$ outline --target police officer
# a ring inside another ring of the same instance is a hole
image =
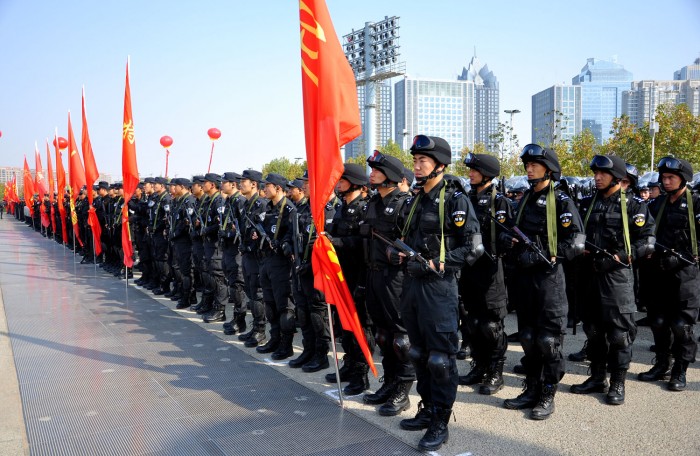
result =
[[[507,300],[502,263],[497,246],[497,235],[503,231],[499,224],[512,225],[512,206],[505,196],[498,192],[492,180],[500,175],[500,165],[497,158],[490,155],[468,153],[463,163],[470,168],[469,175],[471,188],[469,198],[479,220],[485,253],[473,265],[463,267],[459,283],[459,290],[468,314],[466,319],[471,341],[471,353],[474,365],[470,372],[459,379],[460,384],[469,385],[481,384],[478,390],[480,394],[491,395],[503,388],[502,375],[507,343],[504,327]]]
[[[363,236],[365,255],[367,266],[367,307],[375,329],[375,340],[382,350],[383,384],[376,392],[364,395],[363,400],[366,404],[379,405],[378,413],[383,416],[395,416],[410,407],[409,393],[416,378],[415,370],[408,355],[410,347],[407,331],[401,315],[400,298],[404,277],[401,258],[395,250],[390,251],[394,256],[387,255],[387,244],[377,236],[393,241],[401,237],[401,228],[404,224],[403,214],[405,205],[410,195],[401,189],[401,181],[408,181],[406,169],[397,158],[384,155],[377,151],[367,161],[370,167],[369,186],[376,191],[366,204],[364,221],[360,228],[360,232]],[[414,180],[412,171],[409,180]]]
[[[595,175],[596,192],[593,196],[584,198],[581,203],[581,212],[584,216],[584,227],[588,246],[585,252],[585,260],[581,269],[583,286],[578,289],[586,305],[582,313],[584,327],[587,337],[587,357],[591,362],[590,371],[592,375],[581,384],[572,385],[570,389],[574,394],[606,393],[606,403],[613,405],[623,404],[625,396],[625,379],[632,357],[632,347],[637,331],[633,316],[635,309],[632,266],[633,260],[652,254],[655,240],[653,236],[654,222],[649,215],[646,204],[623,189],[622,180],[627,178],[626,164],[622,158],[609,155],[596,155],[589,166]],[[606,367],[611,376],[608,386]]]
[[[171,181],[174,185],[178,200],[174,200],[173,221],[170,238],[173,246],[173,255],[178,267],[182,290],[181,295],[176,306],[177,309],[185,309],[198,302],[193,284],[192,263],[192,241],[190,232],[194,225],[195,197],[190,193],[191,181],[186,178],[175,178]]]
[[[294,354],[292,344],[296,323],[294,303],[291,298],[291,257],[293,253],[291,221],[296,210],[293,203],[289,201],[285,195],[285,188],[287,181],[282,175],[271,173],[266,176],[264,183],[265,194],[268,202],[260,228],[252,233],[252,238],[262,243],[259,250],[260,266],[259,271],[266,316],[270,326],[270,337],[267,343],[256,348],[257,353],[271,353],[272,360],[282,360],[290,357]]]
[[[365,298],[366,270],[359,231],[360,222],[363,218],[366,201],[361,194],[361,187],[367,184],[367,177],[363,166],[354,164],[345,164],[344,171],[336,185],[335,192],[343,203],[335,212],[330,223],[326,223],[326,230],[330,233],[348,288],[354,297],[359,321],[365,333],[366,339],[371,346],[371,324],[367,310]],[[350,396],[359,394],[369,388],[369,381],[368,376],[369,366],[353,333],[343,330],[341,338],[341,343],[346,354],[345,363],[348,367],[348,379],[349,383],[344,389],[344,393]]]
[[[205,304],[203,308],[198,309],[197,313],[202,315],[202,319],[206,323],[226,321],[225,307],[228,297],[228,292],[225,282],[224,272],[222,266],[222,251],[218,241],[220,228],[223,222],[222,217],[224,210],[224,200],[220,194],[221,176],[214,173],[207,173],[204,178],[203,190],[207,193],[208,199],[203,205],[203,222],[201,232],[203,243],[204,253],[202,274],[205,283],[204,296]]]
[[[192,218],[193,225],[190,230],[190,237],[192,241],[193,280],[193,288],[197,291],[203,291],[204,287],[202,274],[204,253],[203,240],[201,234],[202,224],[202,213],[204,209],[204,204],[208,198],[203,189],[204,179],[204,175],[195,175],[192,179],[192,183],[191,192],[195,199],[194,214]],[[198,311],[201,306],[204,306],[204,293],[202,293],[201,301],[191,308],[192,311]]]
[[[504,407],[511,409],[532,408],[530,418],[536,420],[547,419],[554,411],[554,397],[559,383],[565,372],[562,351],[564,335],[566,330],[568,305],[565,290],[564,272],[558,256],[571,260],[584,251],[585,238],[579,214],[573,201],[564,193],[554,189],[554,183],[560,179],[560,165],[556,153],[551,149],[544,149],[538,145],[531,144],[524,147],[521,156],[530,186],[518,205],[515,224],[532,243],[528,245],[523,238],[513,233],[503,232],[500,236],[506,247],[512,248],[517,259],[515,280],[519,337],[525,355],[522,361],[526,372],[525,389],[517,398],[505,400]]]
[[[681,391],[686,389],[686,371],[689,363],[696,361],[697,343],[693,331],[700,307],[700,274],[698,268],[698,232],[700,228],[700,196],[691,194],[688,184],[693,178],[693,169],[688,161],[668,156],[661,159],[658,165],[659,178],[666,193],[649,204],[649,209],[656,222],[656,235],[657,241],[654,265],[654,278],[657,285],[653,290],[653,298],[648,303],[648,314],[655,343],[656,361],[652,369],[637,376],[642,382],[668,379],[671,356],[674,360],[667,386],[670,391]]]
[[[260,239],[254,240],[253,235],[255,228],[254,224],[259,222],[264,215],[268,200],[259,196],[258,186],[262,178],[261,172],[249,169],[243,171],[239,185],[240,192],[246,200],[241,208],[241,262],[244,281],[244,289],[247,299],[247,306],[251,312],[253,319],[251,331],[238,335],[239,340],[244,341],[245,347],[255,347],[265,342],[266,338],[265,328],[266,324],[265,307],[260,283],[258,253],[260,246]],[[228,333],[232,331],[225,328],[224,332]]]
[[[451,147],[443,138],[419,135],[414,138],[411,149],[415,179],[420,191],[406,206],[405,223],[401,233],[404,240],[418,255],[407,256],[402,252],[407,273],[401,298],[401,314],[411,345],[409,355],[416,368],[417,390],[421,397],[423,407],[414,418],[400,421],[401,427],[406,430],[428,429],[418,445],[422,451],[438,450],[448,438],[448,424],[456,396],[458,381],[456,354],[458,350],[457,322],[458,304],[457,273],[465,263],[475,261],[483,250],[478,234],[479,226],[472,207],[459,180],[446,180],[443,174],[452,157]],[[397,254],[390,251],[390,257]]]
[[[233,317],[231,321],[224,324],[224,331],[228,328],[235,329],[232,334],[238,332],[242,333],[247,329],[245,320],[246,312],[243,301],[243,282],[240,264],[239,250],[240,242],[240,234],[239,230],[241,206],[245,200],[238,188],[241,175],[234,172],[225,172],[222,177],[222,194],[225,198],[224,209],[219,235],[222,248],[222,264],[228,288],[228,302],[233,304]]]
[[[168,185],[168,179],[164,177],[155,177],[153,203],[150,214],[149,233],[152,239],[154,251],[154,258],[157,274],[156,280],[159,286],[152,291],[156,295],[164,295],[170,288],[170,271],[168,265],[168,224],[169,214],[172,202],[170,194],[166,189]]]

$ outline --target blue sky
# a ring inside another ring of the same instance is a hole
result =
[[[94,1],[0,0],[0,166],[21,166],[24,154],[31,158],[36,140],[45,158],[44,139],[58,127],[60,135],[66,136],[68,110],[72,113],[74,132],[79,139],[81,87],[85,85],[90,133],[99,171],[121,176],[121,131],[126,58],[131,55],[131,82],[138,165],[143,176],[164,174],[165,153],[158,143],[161,136],[172,135],[169,175],[188,176],[206,171],[211,144],[205,132],[212,126],[223,132],[215,147],[212,170],[219,172],[256,168],[277,156],[298,157],[305,156],[301,94],[298,1],[205,1],[195,2],[150,0]],[[339,36],[390,15],[400,16],[401,51],[409,76],[453,80],[474,54],[494,71],[501,85],[501,109],[521,109],[513,122],[522,146],[530,140],[531,96],[555,83],[569,83],[591,57],[607,59],[614,55],[638,79],[672,79],[673,72],[700,56],[700,4],[699,0],[633,1],[590,0],[586,2],[437,0],[430,2],[401,0],[326,0]]]

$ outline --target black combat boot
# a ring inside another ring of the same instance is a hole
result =
[[[503,376],[502,376],[505,359],[502,358],[494,363],[493,361],[489,367],[483,382],[479,388],[478,393],[484,395],[492,395],[501,390],[504,385]]]
[[[557,390],[558,384],[542,384],[539,400],[535,407],[532,410],[529,417],[534,420],[543,420],[548,418],[555,410],[554,398]]]
[[[347,396],[354,396],[360,394],[369,388],[369,381],[368,376],[369,366],[363,363],[361,364],[355,364],[354,368],[349,377],[348,383],[343,390],[343,393]]]
[[[191,301],[189,297],[185,296],[181,297],[176,306],[176,309],[182,309],[189,308],[191,305]]]
[[[668,389],[671,391],[682,391],[686,389],[686,373],[689,362],[681,360],[674,360],[673,367],[671,371],[671,375],[670,379],[668,383]]]
[[[570,387],[570,392],[576,394],[607,393],[609,387],[605,365],[596,363],[591,365],[591,376],[582,383],[580,384],[575,384]]]
[[[260,330],[254,329],[250,332],[246,334],[249,336],[245,340],[244,346],[249,348],[256,347],[265,342],[267,338],[265,331],[262,329]]]
[[[523,382],[523,392],[514,399],[506,399],[503,404],[505,408],[515,410],[531,408],[537,405],[540,394],[539,387],[539,381],[533,377],[527,377]]]
[[[281,337],[280,342],[276,350],[271,354],[271,359],[277,361],[286,359],[294,355],[293,344],[293,334],[282,334]]]
[[[410,405],[409,393],[412,387],[413,381],[397,381],[391,394],[383,405],[380,406],[377,413],[382,416],[395,416],[408,409]]]
[[[480,383],[483,381],[486,374],[486,367],[481,362],[474,361],[473,360],[471,364],[472,368],[468,374],[463,376],[459,376],[459,381],[458,379],[460,385],[475,385]]]
[[[340,376],[340,381],[345,382],[349,381],[351,372],[354,364],[346,354],[343,358],[343,365],[338,369]],[[325,378],[326,382],[331,383],[337,383],[336,372],[331,372],[333,373],[326,374]]]
[[[384,404],[387,400],[391,396],[395,386],[396,379],[391,376],[385,375],[381,381],[383,381],[382,385],[376,392],[372,393],[368,393],[363,396],[363,402],[367,404],[374,405]]]
[[[318,347],[315,353],[311,360],[306,363],[302,366],[302,370],[307,373],[313,373],[331,367],[328,358],[328,349],[319,351]]]
[[[608,392],[606,396],[606,403],[612,405],[620,405],[624,403],[625,395],[625,388],[626,370],[619,370],[611,373],[610,384]]]
[[[443,444],[448,442],[449,435],[448,426],[449,420],[452,415],[452,409],[449,409],[435,406],[434,409],[432,419],[427,431],[421,440],[419,441],[418,448],[423,451],[435,451],[441,448]]]
[[[588,341],[586,340],[581,350],[577,352],[569,354],[568,357],[569,360],[575,362],[582,362],[587,360],[587,349]]]
[[[225,309],[223,305],[218,305],[215,307],[213,307],[211,311],[207,313],[202,315],[202,320],[206,323],[222,322],[226,320]]]
[[[404,419],[399,422],[401,429],[409,431],[416,431],[426,429],[428,428],[432,420],[433,412],[433,405],[429,402],[420,401],[418,404],[418,411],[414,418]]]
[[[208,313],[212,311],[213,307],[213,303],[214,299],[213,296],[203,296],[201,302],[197,307],[195,312],[199,315],[203,315]]]
[[[670,356],[657,356],[656,361],[652,368],[648,371],[644,372],[638,374],[638,380],[647,382],[668,379],[670,376]]]
[[[234,311],[234,316],[230,322],[224,323],[223,327],[225,335],[233,335],[237,333],[244,333],[247,327],[245,319],[245,312]]]
[[[275,352],[278,348],[280,344],[280,337],[272,337],[263,345],[257,346],[256,351],[262,354],[271,353]],[[247,347],[248,342],[247,340],[246,345]]]
[[[471,351],[470,346],[468,341],[464,340],[463,340],[458,351],[455,357],[459,360],[465,360],[471,355]]]
[[[309,347],[309,343],[302,341],[303,345],[303,350],[301,354],[296,358],[289,361],[288,365],[292,368],[300,368],[310,361],[314,356],[315,351],[313,347]]]

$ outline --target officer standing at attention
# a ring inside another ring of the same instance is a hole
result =
[[[506,197],[498,192],[492,180],[500,175],[500,165],[497,158],[491,155],[468,153],[463,163],[470,168],[469,175],[471,188],[469,198],[478,218],[486,254],[480,257],[473,266],[465,266],[462,271],[459,283],[459,290],[468,314],[466,320],[471,340],[471,353],[474,365],[470,372],[459,379],[460,384],[467,385],[481,384],[478,390],[479,394],[491,395],[502,389],[504,383],[502,375],[507,343],[504,327],[504,320],[507,314],[507,297],[504,279],[503,266],[497,246],[498,233],[504,231],[496,222],[511,226],[513,217],[512,205]]]
[[[583,326],[587,336],[586,354],[591,363],[590,370],[591,376],[581,384],[571,386],[570,391],[576,394],[607,393],[606,402],[612,405],[623,404],[625,396],[625,379],[632,357],[632,347],[637,331],[633,316],[635,309],[632,262],[638,258],[650,255],[654,248],[654,221],[649,215],[646,204],[623,189],[621,181],[628,177],[624,160],[618,156],[596,155],[589,166],[595,175],[596,194],[582,199],[581,212],[584,216],[584,229],[589,244],[585,251],[585,260],[581,269],[584,276],[580,283],[584,284],[577,292],[582,294],[581,302],[587,303],[582,311]],[[610,386],[607,380],[607,371],[611,373]]]
[[[263,241],[260,250],[260,284],[262,288],[266,317],[270,324],[270,338],[267,343],[256,348],[257,353],[271,353],[272,360],[282,360],[293,356],[293,339],[296,326],[295,309],[291,294],[291,275],[293,248],[292,219],[296,211],[294,204],[285,197],[285,188],[288,181],[280,174],[270,173],[265,177],[265,197],[269,200],[265,212],[262,228],[263,234],[257,231],[253,233],[253,240]]]
[[[654,281],[661,286],[654,287],[654,297],[648,301],[648,314],[655,343],[656,361],[651,370],[639,374],[638,379],[642,381],[654,381],[668,379],[671,356],[674,361],[667,386],[670,391],[683,391],[686,387],[686,373],[689,363],[696,361],[697,343],[693,331],[700,307],[700,274],[698,268],[698,232],[700,228],[700,196],[692,194],[687,184],[693,179],[693,169],[688,161],[668,156],[661,159],[658,165],[659,178],[666,192],[649,204],[649,209],[656,222],[656,244]]]
[[[525,355],[522,360],[526,375],[524,392],[516,398],[505,400],[504,407],[510,409],[532,408],[530,418],[536,420],[547,419],[554,411],[554,397],[559,383],[565,372],[565,363],[562,353],[563,340],[566,329],[568,304],[565,289],[564,270],[556,258],[561,257],[571,260],[584,251],[585,241],[582,223],[574,202],[564,193],[555,189],[554,185],[560,178],[561,169],[556,153],[551,149],[544,149],[535,143],[524,147],[521,157],[525,168],[530,189],[526,191],[517,208],[515,224],[533,244],[527,245],[524,239],[514,233],[502,232],[500,237],[505,246],[512,248],[517,259],[514,281],[518,298],[517,312],[519,337]]]
[[[225,197],[225,208],[220,228],[219,237],[222,248],[223,259],[222,264],[228,288],[228,302],[233,304],[233,317],[231,321],[224,324],[224,331],[228,328],[236,330],[232,333],[238,332],[242,334],[246,329],[245,315],[246,311],[243,302],[244,291],[239,257],[240,235],[238,228],[240,221],[240,209],[245,199],[238,189],[241,176],[234,172],[226,172],[222,177],[222,193]]]
[[[366,404],[380,405],[377,411],[381,416],[395,416],[410,407],[409,393],[416,378],[415,369],[409,358],[410,344],[406,328],[401,315],[400,299],[404,278],[402,258],[396,250],[391,250],[391,255],[387,255],[387,244],[379,239],[378,235],[392,241],[401,237],[401,229],[404,225],[404,206],[409,197],[408,193],[401,190],[401,181],[407,181],[405,168],[398,158],[387,156],[376,151],[367,161],[371,169],[369,181],[370,188],[377,191],[369,200],[365,209],[364,221],[360,227],[360,233],[364,236],[367,268],[367,308],[375,328],[375,339],[382,352],[383,385],[374,393],[364,395],[363,400]],[[412,171],[409,180],[414,180]]]
[[[172,202],[172,198],[166,188],[168,184],[168,179],[163,177],[155,177],[153,204],[151,208],[151,214],[149,230],[153,240],[154,252],[154,259],[157,271],[156,278],[160,286],[152,291],[156,295],[164,295],[170,288],[170,271],[168,265],[168,252],[169,248],[167,236],[168,222],[168,216]]]
[[[219,230],[222,223],[222,216],[224,212],[224,201],[219,190],[221,185],[221,176],[214,173],[207,173],[204,178],[205,182],[203,188],[208,197],[203,209],[203,224],[201,233],[203,238],[204,256],[203,262],[204,266],[203,275],[205,282],[205,293],[207,297],[204,308],[200,308],[197,312],[202,314],[202,320],[206,323],[226,321],[225,306],[228,296],[222,264],[222,251],[218,242]],[[207,303],[211,306],[208,310]]]
[[[436,451],[449,439],[448,425],[456,395],[458,383],[456,356],[458,349],[458,299],[457,272],[468,262],[473,264],[483,250],[479,234],[479,224],[465,191],[457,180],[446,180],[443,174],[452,157],[450,145],[443,138],[418,135],[414,139],[411,149],[414,165],[413,169],[416,181],[421,188],[417,195],[406,204],[405,224],[402,230],[402,239],[418,254],[404,257],[407,273],[401,298],[401,313],[411,344],[409,355],[416,368],[417,386],[423,405],[414,418],[402,420],[400,424],[404,430],[428,429],[418,445],[422,451]]]
[[[178,309],[183,309],[197,303],[196,292],[193,285],[192,260],[192,240],[190,236],[190,231],[194,224],[193,222],[195,209],[196,199],[190,192],[191,182],[186,178],[177,178],[172,180],[175,185],[178,198],[174,211],[173,224],[171,239],[173,246],[174,261],[179,265],[179,272],[182,284],[182,292],[176,307]]]
[[[258,254],[260,245],[260,240],[253,240],[254,227],[251,223],[260,221],[260,215],[264,213],[268,200],[259,196],[258,185],[262,178],[261,172],[248,169],[243,171],[239,186],[240,191],[246,200],[241,208],[241,260],[244,283],[244,289],[247,299],[247,306],[250,310],[253,318],[251,331],[239,335],[238,339],[244,342],[245,346],[251,348],[266,341],[265,329],[266,323],[265,310],[260,283]],[[224,330],[224,334],[233,334],[233,328]],[[239,332],[246,331],[239,328]]]

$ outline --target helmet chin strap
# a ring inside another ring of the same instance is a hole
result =
[[[336,191],[336,195],[341,198],[346,196],[348,194],[361,188],[360,187],[360,186],[353,184],[351,184],[349,188],[347,190],[343,191]]]
[[[420,178],[416,178],[416,181],[418,185],[422,187],[427,181],[431,179],[436,177],[444,172],[445,167],[438,171],[438,167],[442,165],[438,163],[434,168],[430,174],[426,176]]]
[[[680,191],[685,189],[687,185],[687,181],[685,179],[681,179],[681,183],[679,187],[673,190],[666,192],[669,194],[674,194]]]
[[[529,179],[527,180],[530,186],[533,187],[540,183],[551,179],[551,172],[547,171],[543,177],[535,179]]]
[[[376,190],[381,187],[382,188],[389,188],[396,187],[398,184],[389,180],[387,177],[382,183],[378,184],[370,184],[370,188],[373,190]]]

